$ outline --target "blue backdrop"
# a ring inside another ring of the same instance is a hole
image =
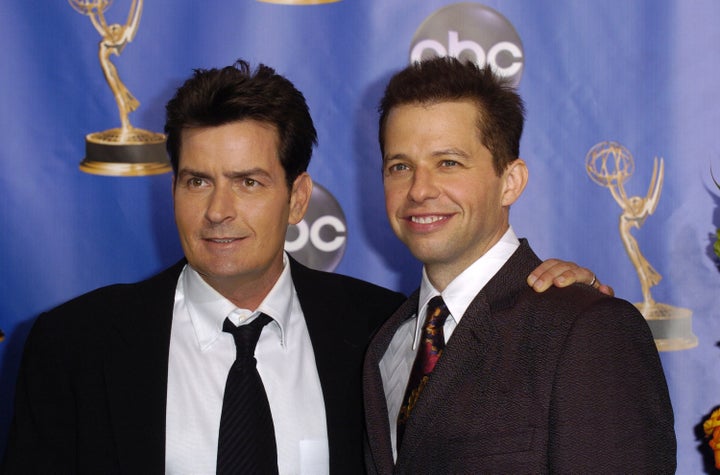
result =
[[[419,283],[419,267],[392,235],[384,213],[375,108],[389,75],[408,63],[416,33],[423,24],[443,33],[448,51],[450,30],[459,33],[459,41],[494,41],[491,25],[500,26],[500,36],[514,29],[521,42],[523,72],[518,86],[527,103],[528,119],[520,153],[530,167],[530,185],[510,215],[517,234],[528,238],[539,255],[574,260],[592,269],[622,297],[635,303],[642,300],[640,283],[617,232],[620,209],[607,189],[592,182],[585,170],[585,155],[597,143],[616,140],[633,154],[635,170],[625,184],[628,194],[646,196],[655,156],[665,158],[665,178],[658,207],[641,228],[633,231],[646,258],[664,278],[652,291],[657,301],[691,310],[697,347],[661,353],[676,414],[679,474],[706,471],[700,448],[707,443],[699,437],[699,425],[720,402],[720,271],[711,248],[720,219],[720,195],[709,174],[720,175],[720,27],[720,1],[636,0],[632,1],[509,0],[459,4],[442,0],[284,1],[276,3],[245,1],[146,0],[136,37],[114,61],[122,80],[142,104],[130,117],[133,126],[162,131],[165,103],[193,68],[225,66],[240,58],[273,66],[305,92],[321,139],[310,168],[311,175],[333,195],[344,211],[347,229],[345,255],[336,270],[408,293]],[[65,0],[0,1],[0,157],[3,172],[0,176],[0,326],[6,337],[0,344],[0,448],[5,444],[17,368],[25,337],[37,314],[99,285],[143,279],[176,261],[181,255],[172,215],[171,174],[129,177],[90,175],[79,170],[86,134],[119,126],[117,107],[97,59],[99,32]],[[438,25],[443,7],[469,12],[488,7],[498,15],[484,19],[460,14],[456,25]],[[109,22],[125,23],[131,0],[116,0],[106,13]]]

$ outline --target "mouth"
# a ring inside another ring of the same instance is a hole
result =
[[[421,234],[431,234],[444,228],[453,216],[453,214],[431,214],[408,214],[402,219],[406,222],[407,229],[409,232]]]
[[[408,218],[412,223],[419,224],[432,224],[449,219],[449,216],[445,215],[426,215],[422,216],[412,215]]]
[[[216,243],[223,244],[229,243],[235,241],[235,239],[233,238],[216,238],[214,239],[207,239],[208,241]]]
[[[202,240],[211,245],[227,245],[232,244],[238,242],[242,240],[242,238],[236,237],[203,237]]]

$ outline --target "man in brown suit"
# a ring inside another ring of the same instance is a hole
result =
[[[376,333],[366,356],[363,381],[367,431],[366,461],[368,473],[674,473],[676,449],[672,409],[663,372],[650,330],[641,314],[628,302],[602,294],[587,286],[553,288],[539,295],[526,285],[526,275],[541,262],[524,239],[518,239],[509,223],[509,208],[521,196],[528,179],[528,169],[518,154],[524,119],[523,102],[514,90],[490,70],[443,57],[411,65],[391,79],[381,103],[380,134],[387,213],[395,233],[424,264],[421,286]]]

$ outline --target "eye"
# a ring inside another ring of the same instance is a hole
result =
[[[188,187],[191,188],[198,188],[202,187],[205,183],[205,180],[199,177],[190,177],[186,182]]]
[[[390,173],[394,173],[404,171],[409,169],[409,168],[406,164],[402,163],[394,163],[396,164],[392,164],[387,167],[387,172]]]
[[[244,186],[252,188],[253,187],[255,187],[259,185],[258,181],[252,178],[246,177],[243,181]]]
[[[459,164],[457,161],[453,160],[444,160],[441,162],[441,166],[444,167],[453,167],[459,165]]]

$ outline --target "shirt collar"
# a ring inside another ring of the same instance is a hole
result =
[[[237,307],[208,284],[191,266],[187,265],[180,276],[189,315],[198,343],[203,351],[209,348],[220,335],[225,318],[229,317],[233,324],[237,325],[247,323],[253,320],[261,313],[265,313],[273,319],[275,325],[269,323],[268,328],[273,328],[281,345],[285,347],[292,307],[294,288],[287,256],[283,254],[283,269],[277,281],[265,298],[256,309],[242,309]]]
[[[501,268],[520,245],[519,240],[510,226],[499,241],[455,278],[441,294],[429,281],[425,267],[423,267],[422,276],[419,293],[418,311],[413,348],[417,347],[424,322],[428,302],[437,295],[441,295],[452,317],[458,324],[471,302],[487,283]]]

